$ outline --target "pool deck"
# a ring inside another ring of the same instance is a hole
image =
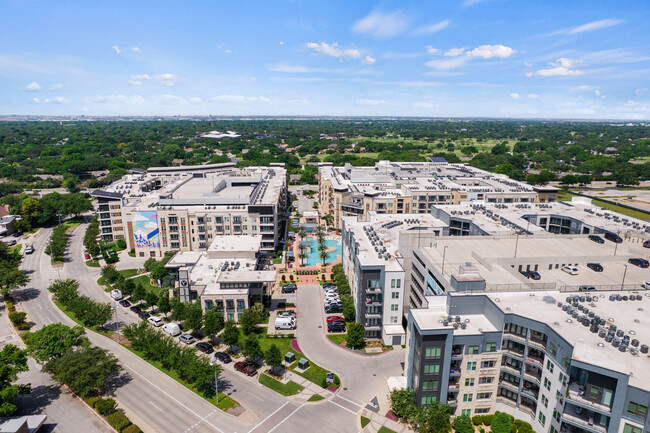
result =
[[[336,264],[341,263],[341,255],[337,254],[336,260],[326,263],[323,270],[323,263],[319,263],[310,266],[306,265],[302,267],[300,263],[299,253],[299,249],[298,245],[301,238],[297,237],[293,243],[293,247],[294,255],[296,259],[292,265],[292,270],[318,270],[322,271],[327,272],[331,271],[331,267]],[[330,235],[326,236],[326,240],[332,240],[337,241],[340,245],[341,240],[340,238]],[[315,282],[318,276],[300,276],[301,284],[306,277],[308,279],[313,278]],[[307,236],[303,239],[311,238],[314,239],[314,236]]]

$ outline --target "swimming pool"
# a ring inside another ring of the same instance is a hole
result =
[[[322,264],[322,261],[319,255],[317,240],[311,237],[304,238],[307,241],[312,241],[312,245],[310,250],[305,261],[305,266],[313,266],[320,263]],[[338,255],[341,255],[342,248],[339,240],[325,240],[325,244],[327,248],[335,247],[335,250],[327,253],[326,263],[330,263],[336,260]]]

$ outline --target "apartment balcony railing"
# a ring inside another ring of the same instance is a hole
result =
[[[562,414],[562,420],[570,424],[592,432],[597,433],[607,433],[607,428],[599,425],[594,422],[593,418],[589,418],[585,419],[580,417],[576,415],[568,414],[566,412]]]
[[[501,370],[512,374],[519,375],[521,374],[521,367],[518,367],[507,364],[502,364],[501,366]]]
[[[525,359],[527,361],[539,366],[543,366],[543,357],[541,357],[533,356],[529,354]]]
[[[524,357],[524,352],[522,351],[518,351],[512,348],[504,348],[504,353],[516,357],[520,359],[523,359]]]
[[[512,391],[519,392],[519,384],[517,384],[513,382],[502,380],[499,383],[499,385]]]
[[[503,334],[503,338],[506,338],[523,343],[527,342],[526,341],[526,337],[521,335],[508,332],[504,332]]]
[[[569,383],[569,386],[567,396],[569,400],[576,403],[581,406],[594,410],[608,414],[611,414],[611,408],[605,405],[599,403],[593,402],[584,398],[584,388],[576,382]]]
[[[530,346],[531,345],[537,347],[543,350],[546,348],[546,341],[531,336],[528,341]]]
[[[514,401],[506,397],[501,396],[497,396],[496,398],[496,402],[508,405],[512,407],[516,407],[516,401]]]

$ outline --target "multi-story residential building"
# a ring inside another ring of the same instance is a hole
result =
[[[558,189],[552,187],[538,188],[511,179],[504,175],[491,173],[462,164],[453,164],[434,162],[400,162],[380,161],[373,167],[355,167],[348,164],[337,168],[328,163],[320,163],[319,168],[319,201],[324,212],[332,215],[335,228],[341,228],[341,218],[348,216],[357,216],[367,220],[368,212],[373,211],[379,214],[389,214],[428,213],[433,205],[480,201],[488,203],[531,203],[556,201]]]
[[[225,320],[238,321],[243,311],[256,303],[268,304],[276,278],[276,270],[268,270],[264,264],[259,262],[262,240],[261,235],[251,236],[242,236],[228,235],[215,238],[207,251],[183,251],[176,253],[166,266],[175,278],[180,300],[185,302],[199,299],[204,312],[212,308],[222,313]]]
[[[643,312],[650,310],[650,294],[641,291],[583,292],[536,291],[532,292],[453,293],[432,300],[426,309],[410,309],[408,323],[407,386],[415,392],[417,404],[429,404],[434,401],[447,402],[455,414],[474,415],[502,411],[529,422],[537,432],[604,433],[641,433],[649,429],[650,382],[645,375],[650,365],[648,346],[650,342],[650,317]]]
[[[125,239],[129,248],[135,250],[138,257],[159,257],[168,251],[183,251],[206,250],[216,237],[227,235],[262,235],[261,252],[267,254],[277,249],[282,233],[281,227],[287,217],[288,196],[287,185],[287,173],[282,164],[268,167],[250,167],[237,170],[232,163],[200,166],[151,168],[145,172],[137,170],[102,190],[92,192],[97,199],[97,209],[102,237],[106,240]]]

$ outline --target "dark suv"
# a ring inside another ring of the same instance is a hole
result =
[[[234,368],[238,371],[249,376],[253,376],[257,374],[257,370],[255,366],[251,362],[245,361],[241,361],[236,363],[235,362]]]
[[[587,265],[586,266],[596,272],[602,272],[603,270],[603,266],[598,263],[587,263]]]
[[[635,265],[642,268],[648,268],[650,265],[648,261],[648,260],[640,258],[632,258],[628,260],[628,263]]]
[[[589,239],[597,243],[603,244],[605,241],[603,238],[597,235],[589,235],[588,238]]]
[[[344,322],[329,322],[327,325],[328,331],[329,333],[336,332],[345,332],[346,330],[346,326]]]
[[[292,283],[282,286],[281,293],[293,293],[295,292],[297,288],[296,284]]]
[[[528,271],[521,271],[521,274],[527,278],[529,279],[538,280],[542,277],[540,275],[538,272],[534,271],[526,270]]]

